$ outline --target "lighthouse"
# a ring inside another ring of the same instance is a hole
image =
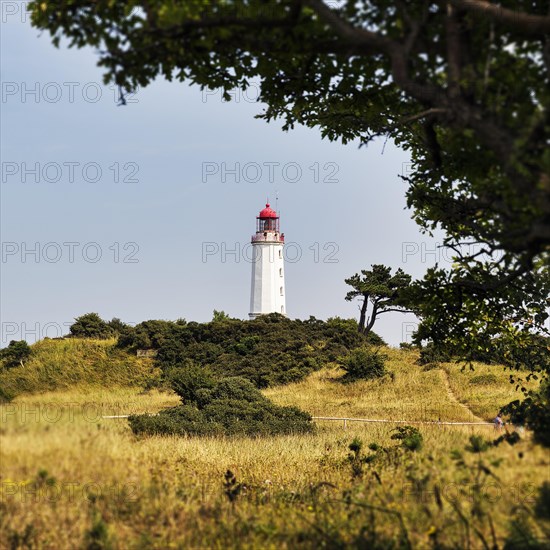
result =
[[[267,202],[265,209],[261,210],[256,219],[256,233],[252,237],[251,241],[253,253],[252,260],[251,295],[249,317],[253,319],[260,315],[277,312],[286,315],[285,296],[284,269],[283,249],[284,243],[284,234],[280,233],[279,217]]]

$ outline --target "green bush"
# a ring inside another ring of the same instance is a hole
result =
[[[473,385],[489,385],[498,382],[497,378],[494,374],[490,373],[483,374],[477,375],[470,379],[469,383]]]
[[[444,350],[430,342],[420,350],[420,356],[418,360],[418,364],[423,365],[427,364],[432,363],[438,364],[442,362],[448,362],[452,359],[450,355]]]
[[[346,372],[342,380],[346,382],[363,379],[367,380],[372,379],[379,378],[387,374],[385,367],[387,356],[379,352],[378,350],[374,351],[368,348],[359,348],[352,350],[350,354],[341,360],[341,366]]]
[[[263,315],[252,321],[244,321],[225,317],[208,323],[157,321],[146,321],[134,327],[127,327],[121,331],[117,346],[132,351],[139,349],[157,349],[156,363],[166,372],[187,360],[211,371],[215,377],[237,376],[246,378],[259,388],[299,381],[314,371],[348,353],[353,349],[370,342],[382,345],[383,341],[373,332],[366,338],[358,332],[357,322],[351,319],[330,318],[327,322],[311,317],[305,321],[289,319],[279,314]]]
[[[14,395],[10,392],[4,388],[0,386],[0,404],[9,402],[13,399]]]
[[[169,385],[182,400],[183,403],[197,403],[200,405],[204,399],[208,400],[208,393],[216,386],[216,382],[209,372],[205,369],[194,364],[188,360],[183,366],[175,368],[169,371],[168,378]]]
[[[120,328],[120,320],[113,320],[114,324],[112,327],[106,322],[96,313],[88,313],[75,319],[75,321],[69,329],[72,336],[82,338],[106,339],[113,337],[116,333],[116,327]]]
[[[163,435],[240,435],[253,436],[311,432],[313,428],[311,416],[295,407],[283,407],[275,404],[261,394],[251,381],[238,377],[228,377],[217,380],[208,372],[192,363],[170,370],[170,379],[173,389],[182,399],[184,404],[161,411],[158,415],[133,415],[129,417],[130,426],[135,434]]]
[[[401,342],[399,345],[400,349],[405,350],[411,351],[412,350],[417,350],[418,348],[419,347],[415,344],[407,342]]]
[[[186,435],[191,434],[195,435],[210,436],[223,435],[224,429],[222,425],[206,421],[201,411],[194,406],[190,405],[181,405],[169,409],[163,410],[159,415],[130,415],[129,420],[132,431],[137,435]]]
[[[408,425],[398,427],[393,430],[395,433],[391,437],[391,439],[400,441],[402,447],[411,451],[416,451],[421,449],[423,445],[423,437],[419,430],[415,427]]]

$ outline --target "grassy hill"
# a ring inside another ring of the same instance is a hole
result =
[[[140,385],[156,377],[151,361],[124,354],[113,348],[113,341],[65,341],[41,341],[28,365],[2,374],[1,381],[26,392],[0,407],[2,444],[0,448],[0,548],[68,548],[153,549],[198,547],[237,548],[503,548],[545,548],[528,544],[526,537],[543,537],[550,524],[540,516],[540,487],[549,482],[550,462],[547,452],[526,437],[515,445],[486,445],[498,435],[491,426],[472,427],[420,425],[424,446],[415,452],[400,449],[391,424],[361,424],[319,421],[315,433],[261,438],[134,436],[126,419],[104,419],[102,415],[155,412],[180,402],[172,392],[143,391]],[[495,408],[517,397],[502,368],[477,365],[474,373],[462,372],[457,364],[426,370],[416,364],[415,351],[388,350],[391,377],[342,385],[338,379],[343,373],[334,366],[326,366],[298,382],[262,391],[279,404],[298,406],[315,415],[421,420],[425,419],[470,420],[473,413],[485,419],[493,416]],[[58,389],[47,392],[44,384]]]
[[[243,321],[235,319],[205,323],[153,320],[143,322],[134,327],[123,326],[117,339],[68,338],[64,339],[45,339],[33,345],[30,358],[24,360],[24,366],[8,367],[8,360],[0,360],[0,396],[12,396],[24,393],[63,389],[79,385],[122,386],[150,386],[158,383],[162,372],[189,362],[208,368],[218,376],[243,376],[260,388],[297,381],[367,342],[358,332],[356,321],[336,318],[323,321],[312,318],[306,321],[292,320],[273,313],[252,321]],[[137,349],[150,349],[156,353],[156,359],[135,357]],[[369,342],[384,343],[380,338],[372,334]]]
[[[343,373],[336,363],[329,363],[303,380],[265,390],[265,394],[281,405],[296,405],[316,416],[343,416],[396,419],[405,418],[420,420],[472,420],[473,415],[491,421],[498,409],[510,401],[522,397],[509,382],[509,372],[497,365],[473,364],[475,371],[463,370],[455,363],[444,363],[438,368],[428,368],[417,365],[418,351],[388,348],[385,352],[388,357],[387,368],[391,374],[377,380],[359,381],[351,385],[344,385],[338,382]],[[136,356],[134,352],[118,348],[115,339],[100,340],[70,338],[61,340],[47,339],[38,342],[32,346],[33,354],[24,366],[0,370],[0,388],[11,396],[64,390],[76,395],[86,387],[121,388],[139,387],[144,388],[159,385],[161,371],[152,358]],[[535,388],[538,382],[532,381],[526,387]]]
[[[60,340],[46,339],[38,342],[32,346],[32,354],[29,360],[25,361],[23,366],[0,369],[0,386],[5,393],[12,396],[24,393],[35,393],[72,388],[76,386],[95,386],[110,387],[145,386],[159,379],[160,371],[151,358],[139,358],[115,347],[117,340],[69,339]]]
[[[132,350],[117,348],[115,340],[66,339],[41,341],[32,346],[32,356],[24,365],[0,371],[0,388],[16,397],[0,407],[2,444],[0,448],[0,548],[105,548],[232,547],[353,547],[386,548],[501,547],[516,536],[520,548],[527,544],[525,536],[541,537],[550,526],[536,515],[542,482],[549,482],[550,461],[545,450],[533,444],[528,435],[514,446],[489,444],[498,435],[491,426],[454,426],[418,425],[424,444],[415,452],[404,450],[393,438],[395,425],[348,423],[317,420],[315,433],[261,438],[134,436],[126,419],[106,419],[106,415],[153,413],[180,403],[174,392],[148,388],[158,385],[162,373],[153,359],[136,357]],[[277,404],[297,406],[313,415],[411,421],[457,421],[490,420],[501,406],[519,397],[502,367],[475,364],[473,373],[455,364],[418,366],[418,351],[387,348],[387,374],[381,378],[342,384],[343,370],[330,360],[295,382],[266,388],[261,392]],[[224,368],[217,355],[218,369]]]

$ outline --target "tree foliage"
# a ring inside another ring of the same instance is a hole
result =
[[[377,318],[384,313],[395,311],[408,312],[404,291],[408,288],[411,282],[411,276],[406,274],[399,268],[393,276],[390,268],[380,264],[371,265],[372,270],[361,270],[361,274],[356,274],[344,281],[354,289],[347,293],[345,300],[350,301],[359,297],[361,301],[360,310],[360,316],[358,328],[360,332],[366,335],[371,331]],[[369,304],[371,307],[369,312]]]
[[[416,303],[417,312],[423,321],[415,335],[415,342],[432,341],[440,346],[444,346],[447,353],[469,360],[481,359],[487,361],[493,359],[515,368],[526,367],[535,370],[548,370],[550,358],[547,352],[547,323],[549,318],[550,274],[548,266],[540,265],[506,285],[490,289],[486,286],[490,282],[485,276],[485,267],[466,273],[447,272],[437,268],[429,269],[424,279],[415,283],[409,293],[409,298]]]
[[[24,361],[30,357],[32,353],[32,349],[25,340],[17,341],[11,340],[7,347],[0,350],[0,360],[2,360],[5,367],[10,368],[20,366],[24,366]]]
[[[221,322],[226,321],[231,319],[230,316],[223,311],[214,310],[213,312],[213,316],[212,321],[215,322]]]
[[[545,380],[538,391],[527,392],[527,396],[523,401],[515,400],[504,407],[502,412],[509,415],[512,423],[519,425],[525,425],[534,431],[534,440],[547,447],[550,447],[550,380]]]

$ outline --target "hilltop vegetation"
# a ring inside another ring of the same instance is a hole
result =
[[[218,377],[238,376],[246,378],[259,388],[299,381],[311,373],[346,356],[353,350],[369,343],[383,345],[382,339],[372,332],[367,339],[359,334],[356,321],[335,318],[324,321],[313,318],[305,321],[294,320],[275,314],[263,316],[253,321],[242,321],[221,315],[214,321],[207,323],[155,320],[145,321],[132,328],[116,319],[106,323],[95,312],[79,317],[71,328],[71,335],[63,339],[46,339],[33,345],[23,364],[13,360],[12,354],[0,360],[0,386],[7,397],[23,393],[62,389],[77,384],[153,387],[160,385],[172,369],[186,365],[196,365],[209,370]],[[138,350],[154,351],[155,357],[135,357]]]
[[[159,381],[161,372],[151,359],[138,357],[116,347],[116,338],[102,340],[66,338],[68,339],[45,339],[36,343],[31,346],[32,352],[24,364],[9,368],[4,364],[0,372],[0,386],[6,398],[13,397],[22,393],[40,393],[48,391],[67,389],[75,386],[130,387],[134,386],[141,387],[153,384]]]
[[[367,342],[383,345],[382,339],[373,333],[367,338],[359,334],[356,321],[334,318],[324,321],[313,318],[304,321],[292,320],[278,314],[262,315],[253,321],[223,318],[209,323],[157,321],[146,321],[134,327],[126,327],[119,336],[118,347],[133,351],[139,349],[153,349],[157,351],[156,361],[165,372],[188,361],[206,368],[219,376],[238,376],[246,378],[260,388],[297,381],[325,365],[336,361]]]

